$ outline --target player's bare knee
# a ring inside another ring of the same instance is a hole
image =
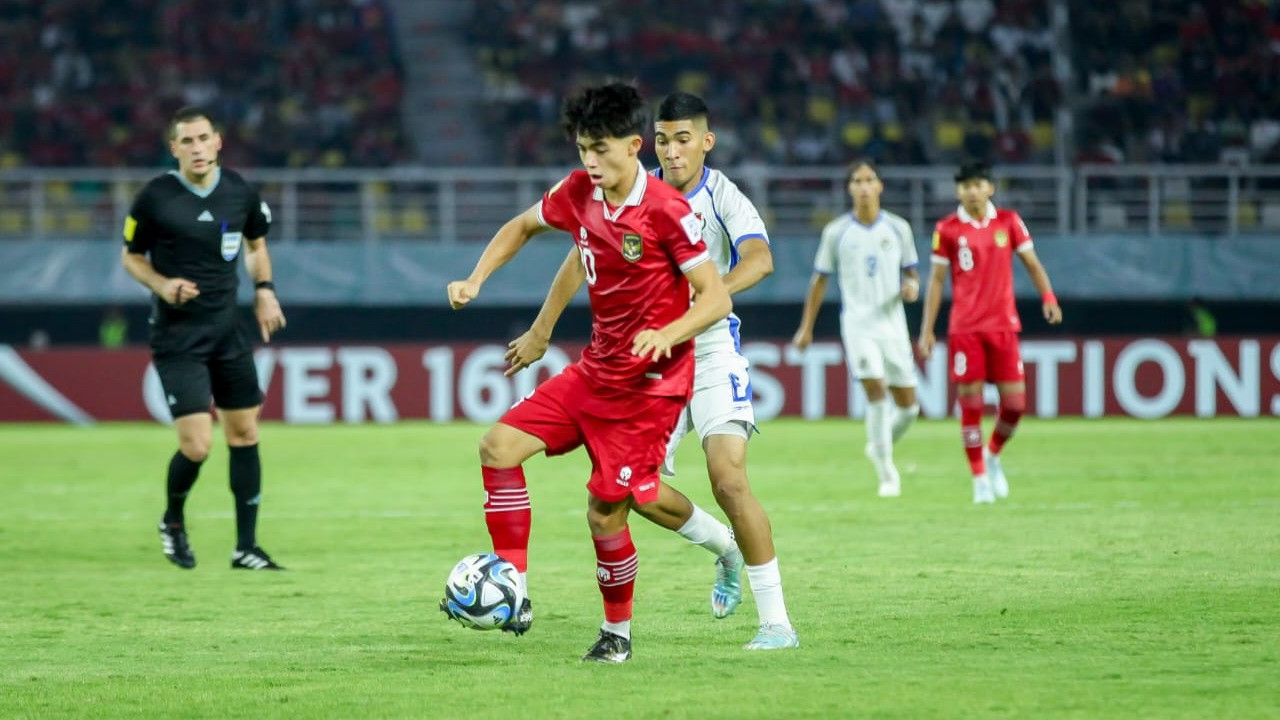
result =
[[[211,439],[205,438],[184,437],[179,440],[179,450],[189,460],[196,463],[200,463],[207,459],[211,448]]]

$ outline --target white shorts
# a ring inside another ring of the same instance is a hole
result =
[[[892,337],[859,335],[848,331],[843,332],[846,364],[852,377],[859,380],[884,379],[890,387],[917,387],[918,376],[910,341],[904,330],[901,334],[895,333]]]
[[[710,434],[734,434],[749,438],[751,432],[756,430],[754,411],[752,404],[748,363],[745,357],[736,353],[718,353],[697,359],[696,363],[693,397],[682,412],[668,444],[666,458],[661,469],[662,475],[673,476],[675,452],[683,437],[692,430],[702,442]]]

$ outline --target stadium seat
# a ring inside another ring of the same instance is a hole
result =
[[[1258,223],[1258,209],[1255,203],[1247,200],[1243,200],[1238,204],[1236,217],[1237,225],[1240,229],[1254,228]]]
[[[815,96],[810,98],[808,105],[808,116],[810,120],[820,125],[830,125],[836,121],[837,111],[836,104],[832,98],[821,96]]]
[[[677,91],[690,93],[697,95],[704,95],[710,85],[710,77],[704,72],[691,70],[681,71],[676,80],[676,87]]]
[[[1112,202],[1101,202],[1097,205],[1096,220],[1098,229],[1117,230],[1126,229],[1128,224],[1127,212],[1123,204]]]
[[[904,139],[905,134],[901,124],[896,122],[890,122],[881,126],[881,134],[884,140],[891,143],[896,143],[900,142]]]
[[[401,209],[400,213],[400,230],[407,234],[414,235],[426,235],[430,225],[428,214],[423,208],[416,206],[412,206]]]
[[[18,235],[27,233],[27,213],[21,210],[11,209],[0,210],[0,234],[7,235]]]
[[[1173,229],[1187,229],[1192,227],[1192,211],[1189,203],[1176,200],[1167,202],[1163,205],[1161,216],[1162,227]]]
[[[845,125],[842,133],[844,144],[851,148],[861,148],[871,137],[872,132],[870,126],[865,123],[855,122],[850,122]]]
[[[962,147],[964,135],[964,128],[961,123],[948,120],[939,120],[934,125],[935,144],[939,150],[956,151]]]
[[[1030,131],[1030,135],[1033,149],[1037,151],[1048,151],[1053,149],[1055,140],[1055,127],[1052,122],[1046,121],[1041,121],[1033,124]]]

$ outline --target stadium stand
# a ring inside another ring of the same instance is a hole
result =
[[[0,0],[0,167],[160,166],[168,160],[161,141],[169,114],[183,103],[204,105],[226,122],[226,160],[237,167],[386,166],[410,157],[400,119],[403,78],[390,9],[384,0],[233,0],[211,3],[192,0]]]

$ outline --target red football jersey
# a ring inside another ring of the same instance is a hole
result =
[[[948,332],[1021,331],[1021,326],[1015,304],[1012,269],[1013,252],[1031,248],[1032,240],[1018,213],[989,204],[984,218],[972,218],[962,207],[936,224],[932,244],[932,262],[949,265],[952,284],[952,304]]]
[[[673,347],[672,356],[653,362],[630,353],[635,336],[644,329],[658,329],[680,318],[690,307],[690,289],[683,272],[711,259],[701,236],[701,223],[679,191],[648,174],[640,166],[634,188],[622,206],[612,210],[605,204],[602,190],[593,186],[587,173],[578,169],[545,193],[539,206],[540,220],[546,225],[570,233],[577,245],[586,276],[593,321],[592,340],[581,356],[581,366],[593,380],[612,386],[625,386],[650,395],[687,396],[691,390],[694,367],[692,340]]]

